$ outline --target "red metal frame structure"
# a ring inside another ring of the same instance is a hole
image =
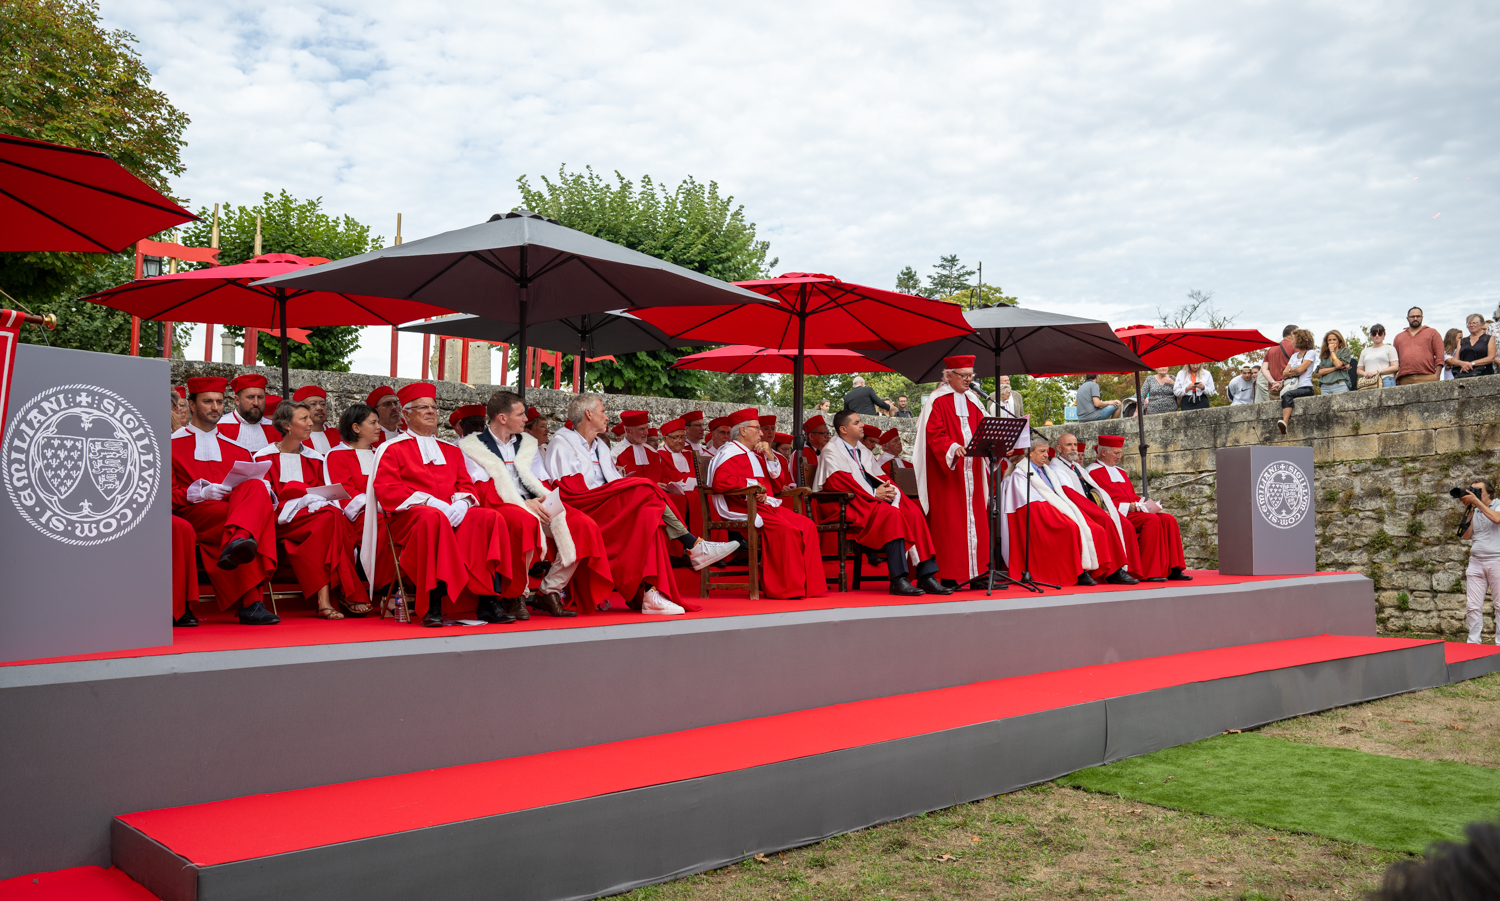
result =
[[[192,247],[176,243],[159,242],[142,239],[135,243],[134,279],[141,280],[144,275],[144,257],[153,256],[185,262],[202,262],[214,267],[218,265],[219,248]],[[132,315],[130,350],[131,356],[139,356],[141,318]],[[164,322],[164,336],[162,354],[163,358],[170,358],[172,342],[172,322]],[[211,359],[211,338],[208,358]]]

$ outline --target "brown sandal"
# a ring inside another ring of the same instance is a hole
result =
[[[332,607],[324,608],[320,606],[317,610],[317,615],[323,619],[332,621],[337,620],[341,620],[345,618],[343,613]]]
[[[373,608],[367,603],[362,601],[351,603],[345,598],[340,595],[337,602],[349,616],[356,618],[363,618],[371,612]]]

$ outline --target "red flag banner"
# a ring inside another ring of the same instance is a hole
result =
[[[8,404],[17,345],[20,343],[19,335],[20,327],[25,323],[25,313],[7,309],[0,309],[0,440],[3,440],[5,426],[8,416]]]

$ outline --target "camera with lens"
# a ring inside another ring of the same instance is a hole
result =
[[[1464,495],[1469,494],[1474,495],[1477,499],[1481,494],[1475,489],[1471,487],[1456,487],[1449,490],[1450,497],[1457,499],[1461,499]]]

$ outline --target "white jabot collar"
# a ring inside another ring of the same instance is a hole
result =
[[[325,431],[320,429],[315,431],[310,435],[310,439],[313,449],[322,453],[326,453],[332,449]]]
[[[439,440],[434,436],[422,436],[408,431],[408,436],[416,441],[423,463],[441,465],[447,462],[441,450]]]
[[[634,461],[636,465],[643,466],[648,465],[647,452],[647,446],[643,443],[638,445],[627,442],[627,446],[634,452]]]
[[[200,430],[190,422],[176,433],[174,437],[191,434],[195,439],[194,459],[198,461],[221,461],[222,457],[219,442],[219,434],[216,429],[206,432]]]

